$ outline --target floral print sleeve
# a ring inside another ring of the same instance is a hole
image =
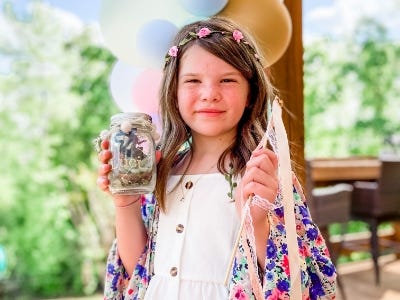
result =
[[[143,195],[141,200],[142,202],[142,216],[144,224],[148,234],[148,242],[142,254],[139,259],[133,274],[128,274],[125,269],[119,256],[117,241],[115,240],[111,248],[107,261],[106,277],[105,281],[104,296],[104,300],[119,300],[142,299],[149,282],[152,275],[152,261],[154,253],[154,241],[153,237],[155,233],[154,219],[157,212],[157,208],[153,195]]]
[[[300,184],[295,178],[293,188],[295,204],[296,226],[301,263],[303,300],[326,299],[335,299],[336,270],[330,259],[328,250],[320,232],[311,219]],[[115,240],[108,256],[104,300],[126,300],[143,299],[150,280],[153,274],[154,253],[159,211],[153,195],[142,197],[142,216],[148,235],[148,242],[142,255],[139,259],[133,274],[127,274],[118,255],[118,246]],[[266,258],[263,271],[259,275],[262,279],[262,288],[263,298],[269,300],[289,299],[290,287],[290,278],[283,210],[281,207],[276,207],[269,213],[270,229],[270,234],[266,247]],[[245,254],[245,245],[250,245],[248,240],[241,240],[235,256],[228,283],[229,299],[255,299],[252,289],[249,273],[249,262]],[[253,260],[255,255],[251,252]]]
[[[336,271],[331,259],[324,240],[319,230],[311,219],[301,187],[296,178],[294,178],[293,190],[295,202],[296,228],[301,262],[301,272],[303,300],[326,299],[335,299]],[[284,223],[283,207],[279,207],[270,212],[269,218],[270,222],[270,235],[266,247],[266,259],[264,267],[263,286],[262,286],[264,298],[270,300],[285,299],[289,299],[290,293],[290,278],[286,234]],[[242,244],[240,245],[236,254],[229,287],[230,293],[230,299],[256,299],[251,290],[250,279],[248,273],[248,262],[244,253]]]

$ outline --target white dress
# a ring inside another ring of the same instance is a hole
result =
[[[154,267],[155,274],[151,280],[145,296],[145,300],[198,300],[203,299],[224,300],[228,299],[228,291],[224,284],[226,274],[231,254],[239,227],[240,221],[236,213],[235,204],[227,195],[230,189],[228,182],[221,173],[193,175],[185,175],[183,182],[167,195],[167,213],[160,212],[155,252]],[[179,180],[181,176],[171,176],[168,183],[167,191],[171,190]]]

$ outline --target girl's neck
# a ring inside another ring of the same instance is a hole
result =
[[[218,155],[212,152],[206,152],[202,154],[198,154],[194,155],[193,151],[188,151],[185,156],[174,168],[172,174],[179,175],[185,174],[190,175],[197,174],[218,173],[218,167],[217,167],[220,154]]]
[[[235,138],[230,135],[221,136],[213,137],[209,137],[200,135],[192,134],[192,160],[205,159],[203,158],[207,157],[211,159],[216,156],[217,160],[221,155],[232,143]]]
[[[206,147],[202,146],[197,147],[196,144],[192,144],[192,150],[187,152],[185,156],[174,168],[172,173],[177,175],[188,174],[200,174],[215,173],[219,172],[218,169],[218,161],[222,153],[226,150],[227,146],[221,147],[221,144],[217,145],[211,144],[206,144]]]
[[[192,145],[191,149],[180,162],[176,165],[172,171],[172,174],[178,175],[187,174],[200,174],[215,173],[219,172],[218,169],[218,161],[222,154],[231,144],[233,140],[232,136],[218,137],[207,137],[203,136],[193,135],[192,138]]]

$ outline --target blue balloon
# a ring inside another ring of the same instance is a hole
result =
[[[228,0],[180,0],[181,5],[189,12],[194,15],[207,17],[212,16],[218,13],[225,7],[228,2]]]
[[[176,34],[178,30],[177,26],[171,22],[163,19],[154,19],[142,25],[137,33],[136,38],[136,46],[138,53],[140,57],[146,60],[147,64],[156,67],[162,67],[164,60],[165,56],[172,44],[173,39]]]

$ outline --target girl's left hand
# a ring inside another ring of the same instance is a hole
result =
[[[236,195],[236,202],[240,211],[245,204],[248,198],[256,195],[272,203],[274,202],[278,192],[279,183],[278,176],[278,162],[276,154],[271,150],[262,148],[254,150],[251,157],[247,163],[245,172],[238,187]],[[251,214],[254,222],[264,222],[268,212],[257,205],[251,205]]]

